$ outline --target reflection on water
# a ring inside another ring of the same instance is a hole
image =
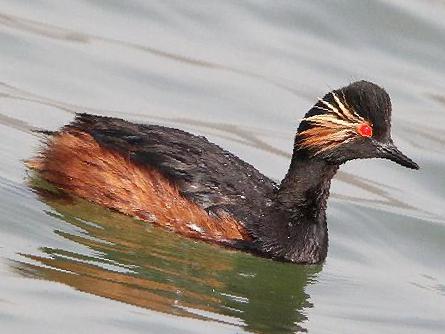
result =
[[[95,253],[89,256],[60,249],[49,248],[41,245],[45,256],[23,254],[30,262],[15,262],[15,268],[22,275],[63,283],[85,292],[157,311],[183,316],[224,322],[240,325],[248,331],[266,333],[288,333],[304,331],[305,309],[312,307],[305,289],[308,284],[315,281],[321,266],[298,266],[259,259],[244,253],[224,250],[215,246],[189,240],[139,221],[59,192],[53,189],[38,178],[32,178],[32,186],[42,200],[55,210],[49,214],[78,229],[78,233],[69,233],[58,230],[53,232],[66,239],[89,248]]]

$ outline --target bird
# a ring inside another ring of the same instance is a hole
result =
[[[419,169],[418,165],[396,147],[391,137],[391,119],[392,105],[388,93],[377,84],[362,80],[331,91],[316,101],[301,121],[296,132],[289,169],[281,182],[275,182],[248,163],[203,137],[178,129],[158,125],[133,123],[122,119],[78,112],[73,121],[55,132],[47,132],[40,151],[26,164],[41,177],[67,193],[182,235],[188,237],[284,262],[311,264],[324,262],[328,249],[328,234],[326,213],[331,181],[341,165],[354,159],[385,158],[411,169]]]

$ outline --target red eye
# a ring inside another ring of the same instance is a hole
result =
[[[357,126],[357,133],[364,137],[372,137],[372,128],[369,124],[365,123],[363,123]]]

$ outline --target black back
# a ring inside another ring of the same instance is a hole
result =
[[[102,146],[126,156],[134,163],[153,167],[178,186],[181,194],[186,198],[198,204],[210,213],[219,214],[226,211],[247,227],[253,222],[259,219],[262,210],[270,204],[273,193],[276,186],[272,180],[262,174],[252,166],[231,153],[208,141],[205,137],[197,136],[181,130],[154,125],[135,124],[121,119],[85,114],[77,114],[76,119],[64,128],[64,131],[78,130],[88,133]]]

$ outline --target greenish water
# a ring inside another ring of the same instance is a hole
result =
[[[264,333],[444,333],[445,324],[445,210],[443,203],[445,196],[445,62],[445,3],[441,1],[124,1],[41,1],[0,1],[0,324],[2,333],[239,333],[243,332]],[[386,161],[355,161],[344,166],[334,181],[328,211],[330,242],[328,258],[323,265],[307,266],[279,263],[184,238],[59,192],[27,172],[22,161],[35,155],[41,141],[30,129],[55,129],[72,120],[74,112],[83,111],[172,126],[203,135],[240,156],[274,179],[281,179],[286,171],[294,133],[299,121],[319,95],[357,79],[372,80],[388,89],[393,101],[393,137],[400,148],[422,166],[420,171],[411,171]]]

